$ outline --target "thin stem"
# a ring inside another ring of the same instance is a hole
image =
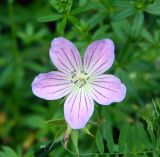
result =
[[[12,51],[15,57],[17,63],[18,61],[19,63],[19,57],[18,46],[16,38],[16,33],[15,35],[16,30],[16,26],[14,20],[14,15],[13,6],[13,2],[8,2],[8,8],[10,23],[11,34],[12,40],[12,47],[13,51]]]

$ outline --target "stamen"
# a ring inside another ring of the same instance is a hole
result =
[[[78,87],[81,88],[85,85],[83,84],[81,84],[81,86]]]
[[[75,84],[79,81],[77,80],[73,83]]]
[[[75,70],[70,73],[73,74],[77,71]]]
[[[75,72],[72,76],[73,79],[76,75]]]

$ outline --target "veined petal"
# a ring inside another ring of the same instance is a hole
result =
[[[65,73],[70,73],[74,71],[79,70],[82,66],[82,61],[79,52],[75,46],[68,40],[62,37],[58,37],[54,39],[53,39],[51,43],[50,54],[51,59],[52,61],[59,70]]]
[[[80,89],[75,91],[74,91],[69,95],[65,102],[64,107],[64,112],[65,118],[67,122],[71,127],[71,128],[75,129],[79,129],[84,127],[92,115],[94,110],[94,103],[92,98],[85,92],[83,88]]]
[[[121,83],[121,82],[116,76],[107,74],[103,74],[103,75],[96,76],[95,80],[90,84],[90,93],[95,101],[99,103],[100,104],[104,105],[108,105],[112,103],[113,102],[121,102],[124,98],[126,94],[126,89],[125,85]]]
[[[59,72],[58,72],[52,71],[54,72],[43,73],[35,77],[35,78],[32,83],[32,90],[35,95],[41,98],[48,100],[52,100],[60,98],[70,93],[71,91],[72,85],[71,83],[63,73]]]
[[[99,40],[92,43],[87,47],[84,58],[84,71],[87,73],[96,75],[104,73],[107,70],[112,66],[114,59],[114,44],[112,40],[108,39],[102,39],[104,40]]]

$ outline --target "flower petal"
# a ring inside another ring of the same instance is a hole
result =
[[[103,75],[96,76],[96,78],[90,85],[90,91],[92,96],[94,100],[100,104],[104,105],[108,105],[112,103],[113,102],[121,102],[125,97],[126,93],[126,89],[125,85],[121,83],[121,82],[116,76],[107,74],[103,74]]]
[[[32,83],[32,90],[35,95],[41,98],[48,100],[52,100],[60,98],[70,93],[71,91],[72,85],[71,83],[63,73],[59,72],[57,72],[53,71],[53,72],[44,73],[37,76],[35,78]]]
[[[93,74],[98,75],[96,74],[101,74],[107,70],[112,66],[114,59],[114,44],[112,40],[108,39],[102,39],[104,40],[99,40],[92,43],[88,46],[85,53],[84,62],[84,70],[86,73]]]
[[[79,129],[84,127],[92,115],[94,110],[94,103],[92,98],[88,96],[88,95],[84,90],[83,88],[80,89],[76,91],[73,91],[68,97],[65,102],[64,107],[64,112],[65,118],[68,124],[74,129]]]
[[[68,40],[62,37],[58,37],[54,39],[53,38],[51,45],[50,52],[50,56],[52,61],[59,70],[65,73],[70,73],[74,71],[78,70],[82,67],[82,63],[81,58],[79,52],[75,46]]]

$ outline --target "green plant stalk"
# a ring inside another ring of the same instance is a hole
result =
[[[15,35],[16,30],[16,26],[13,18],[14,14],[13,7],[13,3],[12,2],[8,2],[8,8],[10,23],[11,34],[12,40],[12,45],[13,51],[12,51],[15,57],[15,58],[17,64],[20,60],[18,48],[16,37],[16,33]]]
[[[120,68],[123,63],[124,59],[126,55],[131,42],[131,40],[132,39],[128,38],[122,51],[120,57],[120,64],[119,64],[120,66]]]

